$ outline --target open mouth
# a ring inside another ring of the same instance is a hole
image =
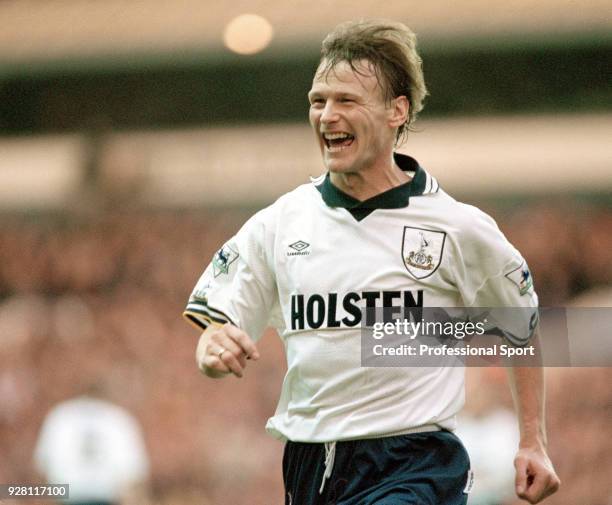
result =
[[[337,152],[342,150],[350,146],[353,142],[355,138],[354,136],[348,133],[344,132],[337,132],[333,133],[323,133],[323,139],[327,148],[331,152]]]

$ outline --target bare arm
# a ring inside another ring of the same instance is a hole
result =
[[[537,503],[558,490],[560,481],[547,454],[547,444],[545,422],[545,397],[544,370],[542,366],[523,367],[515,366],[508,369],[511,389],[518,418],[520,433],[519,449],[515,458],[516,477],[515,484],[517,496],[533,504]],[[533,340],[533,344],[539,352],[539,337],[537,332]]]
[[[231,373],[240,378],[242,377],[246,366],[246,360],[251,359],[255,360],[259,359],[259,353],[254,342],[246,333],[235,326],[228,324],[221,326],[215,326],[211,324],[201,335],[196,350],[196,362],[201,372],[212,378],[222,378]]]

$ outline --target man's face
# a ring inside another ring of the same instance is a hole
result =
[[[340,62],[324,75],[319,71],[326,64],[323,61],[314,78],[312,88],[308,95],[310,106],[309,119],[319,143],[325,167],[331,172],[346,173],[353,173],[376,166],[378,162],[390,159],[395,139],[396,128],[392,124],[393,109],[386,106],[382,89],[374,72],[373,66],[365,59],[355,64],[360,73],[355,73],[348,62]]]

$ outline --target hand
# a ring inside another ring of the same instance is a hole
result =
[[[237,377],[242,378],[247,359],[259,360],[259,353],[253,340],[242,330],[228,323],[221,327],[209,326],[200,338],[196,352],[196,359],[199,369],[206,375],[213,378],[218,378],[232,373]]]
[[[530,448],[520,448],[515,458],[514,463],[516,471],[515,484],[516,493],[518,497],[526,500],[531,504],[536,504],[557,491],[560,485],[560,480],[556,474],[551,461],[543,447]]]

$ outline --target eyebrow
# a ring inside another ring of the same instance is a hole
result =
[[[357,94],[347,91],[342,91],[338,92],[332,92],[328,94],[337,97],[345,97],[353,99],[357,99],[359,97]],[[316,91],[310,90],[307,95],[309,99],[310,98],[320,97],[326,94],[326,93],[320,91]]]

